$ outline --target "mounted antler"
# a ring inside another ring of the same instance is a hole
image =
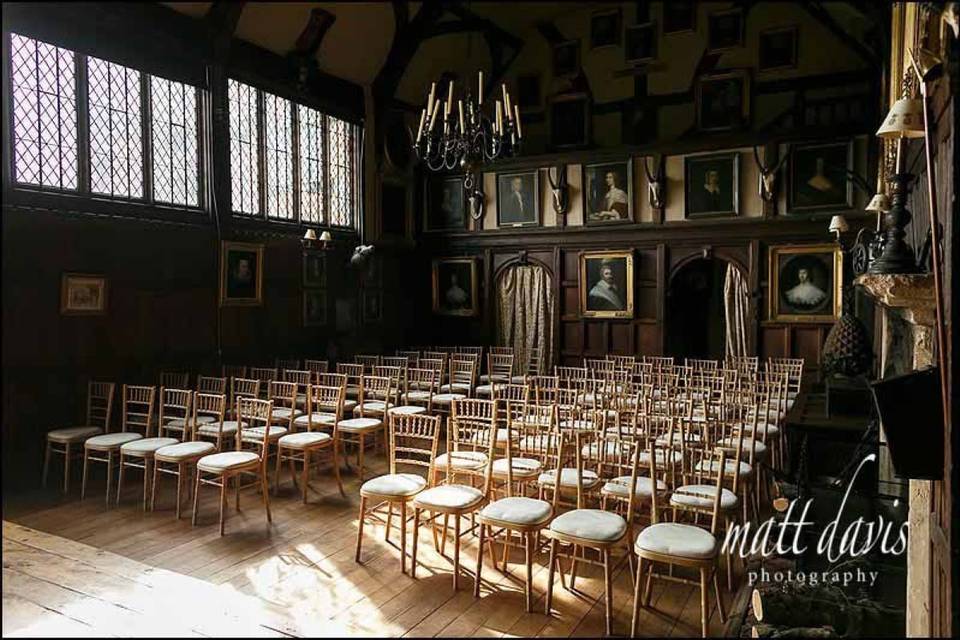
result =
[[[777,176],[782,165],[790,154],[789,146],[774,167],[765,167],[760,158],[758,149],[755,145],[753,148],[754,159],[759,171],[759,180],[758,187],[760,197],[767,202],[774,202],[776,195],[776,182]]]
[[[559,165],[548,168],[547,175],[551,190],[553,201],[553,207],[557,215],[561,216],[566,215],[569,209],[569,191],[566,172],[566,165]],[[558,176],[555,181],[553,173],[556,168]]]
[[[648,191],[648,197],[651,207],[662,212],[665,207],[666,186],[663,158],[661,154],[655,161],[656,173],[651,173],[647,160],[647,156],[643,158],[644,171],[647,179]]]

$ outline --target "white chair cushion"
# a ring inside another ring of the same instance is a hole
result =
[[[423,491],[414,498],[415,506],[428,509],[432,507],[451,509],[464,509],[482,502],[484,495],[480,489],[464,485],[441,485]]]
[[[454,383],[441,385],[440,389],[441,393],[469,393],[470,389],[470,385],[467,383],[458,383]]]
[[[343,415],[347,415],[351,414],[353,410],[358,404],[356,400],[351,400],[345,399],[342,406],[342,411]]]
[[[602,492],[606,494],[627,498],[629,498],[630,476],[621,476],[609,481],[603,487]],[[650,477],[640,476],[636,476],[634,483],[634,495],[644,498],[650,498],[652,495],[653,482]],[[658,479],[656,482],[657,492],[660,493],[667,491],[667,485],[662,481]]]
[[[385,408],[394,407],[393,403],[386,403],[383,401],[369,401],[361,404],[354,408],[353,414],[359,417],[361,411],[368,413],[382,414]]]
[[[670,498],[671,505],[695,508],[708,510],[713,508],[716,485],[685,485],[677,488]],[[721,492],[720,509],[727,510],[735,508],[738,503],[738,497],[731,490],[723,488]]]
[[[658,437],[655,442],[657,447],[661,447],[665,448],[671,446],[679,446],[681,439],[681,434],[678,432],[674,432],[671,438],[671,434],[665,434]],[[695,432],[688,432],[684,435],[686,436],[684,443],[699,443],[702,439],[702,434]]]
[[[493,388],[491,384],[484,384],[476,387],[475,392],[476,396],[481,397],[490,397],[492,393],[492,388]]]
[[[347,385],[345,389],[345,395],[351,398],[355,398],[359,396],[359,385]]]
[[[445,406],[450,405],[452,401],[466,398],[466,395],[459,393],[440,393],[433,396],[433,405]]]
[[[522,384],[526,383],[526,376],[520,375],[516,376],[511,377],[510,382],[514,384]]]
[[[251,451],[230,451],[206,456],[200,459],[197,464],[198,469],[205,471],[216,472],[221,472],[239,467],[253,466],[255,463],[259,463],[259,455]]]
[[[487,454],[477,451],[455,451],[451,454],[446,453],[442,454],[435,459],[435,469],[440,470],[444,470],[447,466],[448,455],[450,458],[450,465],[453,469],[460,470],[474,470],[482,468],[487,462]]]
[[[102,428],[91,426],[80,426],[52,430],[47,433],[47,440],[51,442],[62,443],[72,443],[84,441],[88,438],[96,436],[102,432]]]
[[[301,415],[294,419],[294,425],[299,426],[306,427],[311,424],[329,426],[334,424],[336,417],[334,414],[313,412],[315,413]]]
[[[695,470],[700,472],[705,471],[714,474],[718,471],[718,460],[710,460],[708,465],[703,463],[708,462],[703,460],[696,465]],[[724,475],[733,475],[735,471],[735,460],[726,459],[724,463]],[[744,476],[749,475],[752,471],[751,465],[745,462],[739,462],[739,475]]]
[[[186,425],[193,425],[193,417],[189,418],[177,418],[169,420],[165,423],[164,427],[181,428],[181,429]],[[217,421],[213,416],[197,416],[196,423],[199,425]]]
[[[322,444],[328,441],[332,441],[331,435],[323,432],[302,432],[298,433],[287,434],[281,437],[278,441],[278,445],[285,448],[302,449]]]
[[[597,441],[586,444],[581,448],[581,455],[588,458],[598,458],[603,450],[607,458],[611,460],[618,456],[618,453],[625,450],[622,446],[618,446],[618,443],[610,440],[605,440],[603,448],[601,450],[601,443]]]
[[[199,426],[197,429],[197,434],[205,436],[232,435],[236,433],[239,423],[236,421],[230,420],[232,421],[224,421],[222,425],[222,431],[219,424],[215,423],[211,423]],[[246,428],[248,423],[242,423],[242,428]]]
[[[292,413],[294,418],[302,414],[303,412],[297,409],[292,409],[283,407],[273,409],[271,415],[272,419],[281,420],[286,420],[290,418]]]
[[[549,529],[554,532],[586,540],[601,542],[612,542],[620,539],[627,532],[627,523],[620,515],[607,511],[595,509],[575,509],[556,517],[550,524]]]
[[[766,434],[769,436],[775,436],[779,434],[779,428],[775,425],[763,422],[759,422],[756,427],[756,431],[761,434]],[[754,427],[752,422],[748,422],[741,425],[744,431],[745,435],[751,435],[754,431]]]
[[[241,433],[241,439],[245,442],[250,442],[257,443],[262,442],[264,435],[265,427],[244,428]],[[278,426],[270,426],[267,436],[269,440],[273,441],[278,439],[287,433],[288,429]]]
[[[577,468],[562,468],[560,475],[560,481],[561,487],[565,487],[575,488],[577,485]],[[601,481],[595,472],[591,470],[584,470],[582,484],[584,488],[591,488],[595,486]],[[545,472],[538,477],[538,484],[553,486],[558,472],[554,469]]]
[[[406,402],[414,401],[418,401],[425,402],[429,400],[431,395],[432,395],[430,391],[423,391],[413,390],[409,392],[402,395],[402,399]]]
[[[181,461],[203,456],[213,452],[216,448],[212,442],[192,441],[169,445],[156,450],[154,456],[156,460],[171,461]]]
[[[656,449],[656,462],[659,466],[669,461],[675,464],[682,462],[683,457],[681,452],[677,450]],[[638,456],[638,464],[643,465],[649,465],[650,461],[650,455],[649,450],[641,450]]]
[[[168,438],[158,437],[156,438],[141,438],[121,445],[120,450],[124,455],[143,456],[151,455],[157,450],[170,445],[176,444],[180,441],[174,438]]]
[[[570,420],[563,420],[559,422],[559,426],[561,429],[585,431],[592,431],[596,428],[593,421],[580,419],[574,419]]]
[[[635,549],[638,553],[644,551],[671,556],[695,559],[710,559],[716,556],[717,550],[717,540],[710,532],[692,525],[677,523],[657,523],[643,529],[636,540]]]
[[[492,382],[499,382],[503,383],[508,382],[508,376],[496,374],[491,376],[486,374],[479,376],[479,382],[485,385],[488,385]],[[521,384],[523,380],[521,375]]]
[[[767,453],[767,447],[763,442],[757,441],[753,444],[753,439],[745,436],[742,441],[742,456],[747,458],[752,447],[756,457],[761,458],[765,457]],[[717,441],[716,445],[729,451],[735,451],[739,443],[739,438],[735,437],[729,437]]]
[[[344,432],[353,433],[358,433],[372,431],[380,428],[384,425],[380,419],[366,418],[355,418],[344,420],[338,423],[337,428]]]
[[[421,475],[401,473],[384,475],[366,481],[361,487],[361,495],[394,496],[403,497],[417,494],[427,486],[427,481]]]
[[[530,458],[512,457],[512,465],[513,477],[517,479],[525,479],[536,475],[540,473],[542,469],[542,463],[538,460]],[[495,459],[492,465],[492,473],[497,476],[507,477],[509,462],[507,458]]]
[[[521,525],[530,525],[546,522],[552,514],[552,507],[550,503],[542,500],[526,497],[505,497],[489,504],[481,511],[481,517],[486,518],[500,522]]]
[[[528,436],[520,439],[519,446],[521,450],[539,453],[548,451],[554,452],[558,445],[559,441],[557,437],[552,435],[544,436]]]
[[[403,406],[398,406],[392,407],[388,410],[388,414],[416,415],[426,413],[426,407],[420,406],[405,405]]]
[[[124,444],[143,438],[143,435],[135,432],[118,432],[93,436],[85,441],[85,447],[91,448],[112,449],[118,449]]]

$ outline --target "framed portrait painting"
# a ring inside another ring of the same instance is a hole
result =
[[[324,326],[327,322],[327,294],[325,289],[303,289],[303,324],[305,327],[318,326]]]
[[[434,313],[453,316],[476,316],[479,312],[477,264],[476,260],[472,258],[447,258],[434,260],[432,266],[432,287],[433,309]]]
[[[836,210],[850,209],[853,205],[853,183],[847,178],[853,168],[853,141],[836,142],[800,144],[793,145],[789,161],[789,181],[787,209],[789,213],[801,213],[811,211]]]
[[[840,317],[842,302],[842,250],[835,244],[800,246],[770,246],[768,279],[769,287],[768,301],[769,305],[768,316],[770,320],[785,322],[834,322]]]
[[[550,97],[549,123],[551,147],[555,149],[575,148],[587,146],[590,139],[591,113],[591,105],[589,97],[584,93],[573,93]]]
[[[657,55],[657,31],[655,23],[649,23],[627,26],[625,33],[625,58],[627,62],[638,64],[655,60]]]
[[[634,314],[633,259],[633,251],[606,251],[592,252],[584,251],[579,254],[579,268],[580,311],[582,317],[593,318],[632,318]]]
[[[535,169],[531,171],[497,174],[497,218],[499,227],[512,227],[535,226],[540,225],[539,193],[540,195],[539,171]]]
[[[624,161],[589,164],[583,166],[584,219],[586,225],[633,222],[633,194],[632,163],[629,159]]]
[[[263,244],[257,244],[223,241],[221,248],[220,289],[220,306],[258,306],[262,304],[263,255],[264,248]]]
[[[663,33],[668,34],[688,32],[694,32],[696,25],[696,13],[697,5],[690,0],[669,0],[671,1],[662,3],[662,15]]]
[[[590,41],[592,49],[603,47],[619,45],[621,40],[620,34],[621,28],[621,13],[619,9],[614,9],[595,12],[591,17],[591,36]]]
[[[693,219],[701,217],[724,216],[734,216],[739,214],[739,168],[740,154],[735,152],[717,154],[688,156],[684,158],[685,194],[685,217]]]
[[[750,101],[749,76],[744,69],[732,72],[705,75],[698,78],[696,89],[696,104],[697,126],[702,131],[724,131],[742,128],[748,123],[750,114]]]
[[[102,315],[106,314],[107,294],[107,282],[105,276],[73,273],[63,273],[61,283],[61,297],[60,310],[62,315]]]
[[[742,46],[744,41],[744,13],[740,8],[712,13],[708,16],[708,52],[721,51]]]
[[[303,287],[322,287],[326,286],[326,256],[325,252],[317,251],[305,251],[303,255]]]
[[[579,40],[571,40],[554,44],[552,52],[552,57],[553,73],[555,77],[564,77],[576,74],[580,68],[580,44]]]
[[[466,214],[462,176],[448,176],[429,179],[426,190],[427,196],[425,230],[441,230],[464,229],[466,225]]]
[[[763,30],[759,33],[758,51],[758,71],[768,71],[795,68],[797,64],[798,46],[798,30],[796,26]]]

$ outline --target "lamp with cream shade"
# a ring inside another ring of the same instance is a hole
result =
[[[846,219],[843,215],[834,215],[831,219],[829,227],[829,232],[836,234],[838,242],[841,234],[849,230],[849,225]]]

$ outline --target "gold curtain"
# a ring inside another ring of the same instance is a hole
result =
[[[546,373],[552,370],[555,302],[549,273],[542,267],[535,265],[509,267],[501,276],[498,283],[498,343],[504,346],[512,346],[521,372],[528,361],[529,350],[539,346],[542,350],[541,372]]]
[[[746,280],[740,270],[732,264],[728,263],[724,287],[724,304],[726,343],[726,356],[747,356],[752,355],[752,348],[749,335],[750,307],[751,301]]]

